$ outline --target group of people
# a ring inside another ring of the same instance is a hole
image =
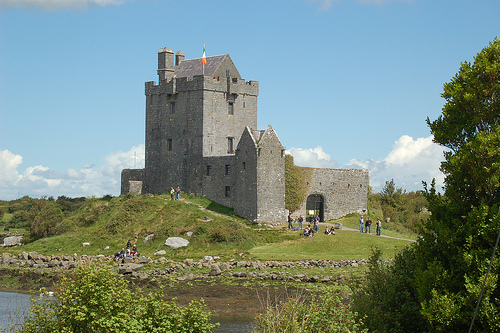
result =
[[[371,228],[372,222],[370,218],[368,217],[365,221],[363,216],[361,216],[359,220],[359,222],[360,232],[369,233],[371,234]],[[381,227],[382,223],[380,219],[378,219],[376,223],[376,235],[379,236],[381,235]]]
[[[312,219],[313,225],[313,226],[312,230],[316,232],[319,231],[319,225],[320,219],[318,215],[317,215]],[[293,230],[293,218],[291,217],[291,213],[289,213],[288,218],[288,229],[289,229]],[[299,224],[299,230],[302,230],[303,228],[303,218],[301,214],[297,220],[297,221]]]
[[[114,255],[114,260],[117,261],[121,260],[127,257],[134,258],[135,256],[139,256],[139,254],[137,251],[137,247],[134,243],[133,248],[130,240],[128,240],[126,247],[126,251],[124,247],[120,252],[116,252]]]
[[[314,236],[314,231],[310,226],[309,224],[304,230],[302,234],[301,235],[303,236],[310,237]]]
[[[179,186],[178,185],[176,189],[175,190],[172,186],[170,191],[171,199],[172,200],[180,200],[180,193],[181,191]]]
[[[328,235],[337,235],[333,226],[331,226],[330,230],[327,225],[325,228],[325,234]]]

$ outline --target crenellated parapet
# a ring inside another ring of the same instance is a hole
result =
[[[145,95],[149,95],[168,94],[172,95],[182,92],[197,91],[201,90],[226,93],[232,95],[243,95],[258,96],[259,92],[259,81],[247,81],[236,78],[224,78],[220,80],[206,75],[196,75],[192,79],[188,77],[174,78],[167,80],[161,80],[159,85],[156,81],[145,82]]]

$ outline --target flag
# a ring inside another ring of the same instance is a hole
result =
[[[202,65],[205,65],[207,62],[205,51],[205,43],[203,43],[203,54],[202,61]]]

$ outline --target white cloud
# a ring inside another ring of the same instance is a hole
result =
[[[317,3],[319,4],[319,9],[322,11],[326,11],[332,8],[333,4],[342,2],[342,0],[307,0],[308,2]],[[354,2],[359,3],[367,4],[384,5],[389,3],[400,2],[405,2],[409,3],[413,0],[354,0]]]
[[[397,186],[409,191],[422,190],[422,181],[429,183],[435,178],[438,190],[441,190],[444,182],[444,176],[439,169],[441,161],[443,161],[443,148],[432,142],[433,137],[421,138],[414,139],[406,135],[402,135],[395,143],[391,152],[383,160],[364,160],[352,159],[344,168],[356,168],[365,169],[370,172],[370,184],[376,192],[380,191],[388,180],[394,179]],[[289,153],[294,157],[294,161],[296,165],[307,167],[338,167],[336,162],[330,159],[330,156],[324,152],[321,147],[313,149],[290,148]]]
[[[0,7],[11,7],[34,8],[39,8],[45,10],[73,9],[88,8],[86,7],[96,6],[117,5],[122,3],[124,0],[0,0]]]
[[[319,146],[315,148],[305,148],[307,149],[299,148],[292,148],[285,153],[292,155],[294,158],[294,163],[295,165],[311,167],[320,168],[337,168],[339,164],[335,161],[331,160],[330,155],[324,152],[323,147]]]
[[[126,168],[144,168],[144,145],[138,145],[125,152],[114,152],[105,157],[105,162],[103,166],[87,165],[79,169],[69,168],[63,174],[48,167],[39,165],[26,167],[25,171],[20,173],[19,168],[22,162],[22,157],[5,150],[0,152],[0,199],[7,200],[15,199],[19,196],[28,195],[33,197],[66,195],[70,197],[89,196],[102,196],[107,194],[120,195],[120,187],[121,171]]]

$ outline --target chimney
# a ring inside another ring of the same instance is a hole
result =
[[[178,51],[176,54],[175,59],[175,66],[178,66],[185,58],[185,56],[183,52],[182,51]]]

